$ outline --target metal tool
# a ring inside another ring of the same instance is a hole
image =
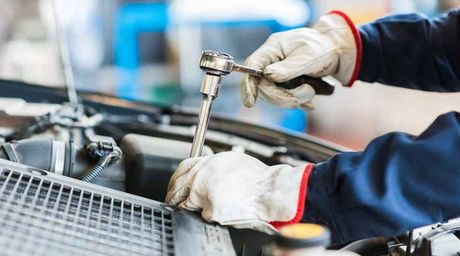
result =
[[[57,11],[58,0],[49,0],[49,5],[51,8],[51,12],[53,16],[53,21],[54,23],[57,42],[59,49],[60,60],[63,67],[63,76],[65,80],[65,83],[70,106],[76,110],[79,105],[78,98],[72,65],[71,61],[70,52],[68,46],[68,39],[66,35],[65,30],[62,25],[60,21],[58,16]]]
[[[206,51],[201,54],[199,67],[204,71],[204,75],[200,91],[202,93],[202,97],[199,115],[191,150],[190,157],[196,157],[201,156],[209,120],[213,100],[217,97],[220,87],[221,77],[227,75],[232,71],[233,65],[233,59],[230,55],[213,51]]]
[[[209,121],[212,104],[213,101],[218,95],[222,76],[225,76],[234,71],[256,76],[263,77],[263,71],[261,70],[236,64],[233,59],[233,57],[228,54],[211,50],[207,50],[201,54],[199,66],[204,71],[204,75],[200,91],[202,93],[202,97],[199,115],[191,150],[190,157],[196,157],[201,156],[202,150]],[[329,95],[333,93],[335,87],[320,78],[314,78],[304,75],[283,83],[276,83],[279,86],[286,89],[293,89],[303,84],[307,83],[314,88],[315,92],[320,95]]]
[[[200,61],[200,67],[203,71],[208,72],[208,71],[215,72],[217,71],[223,73],[226,75],[234,71],[260,77],[264,77],[263,70],[258,69],[237,64],[233,61],[233,57],[228,54],[214,51],[208,50],[202,53]],[[302,75],[286,82],[280,83],[276,83],[277,86],[287,89],[293,89],[299,86],[304,84],[308,84],[314,88],[316,95],[331,95],[334,91],[334,86],[329,83],[321,78],[316,78],[305,75]]]

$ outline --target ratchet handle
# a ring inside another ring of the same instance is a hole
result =
[[[287,89],[293,89],[298,87],[302,85],[303,84],[308,84],[314,89],[316,94],[319,95],[329,95],[333,94],[334,90],[334,86],[320,78],[314,78],[306,75],[302,75],[286,82],[278,83],[275,84],[278,86]]]

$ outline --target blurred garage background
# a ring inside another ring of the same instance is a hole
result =
[[[314,1],[296,0],[173,0],[169,1],[63,0],[0,0],[0,78],[18,80],[51,86],[62,86],[64,82],[58,42],[58,30],[67,43],[76,84],[78,89],[109,93],[125,98],[170,105],[198,108],[200,99],[199,88],[202,75],[197,65],[199,55],[204,48],[227,52],[241,62],[272,33],[311,24],[320,15],[330,10],[337,9],[347,12],[358,25],[392,13],[421,12],[432,17],[460,5],[460,0],[347,0],[318,0]],[[226,78],[213,111],[250,122],[308,133],[357,150],[361,149],[374,137],[395,130],[418,134],[432,122],[437,115],[452,110],[460,111],[460,93],[445,94],[420,92],[380,85],[358,82],[351,88],[338,88],[332,97],[319,96],[315,100],[316,110],[308,113],[298,110],[279,109],[261,101],[253,108],[247,109],[242,106],[239,94],[239,74],[233,74]]]

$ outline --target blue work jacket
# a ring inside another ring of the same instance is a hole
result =
[[[347,152],[338,154],[327,161],[317,164],[312,171],[308,182],[305,209],[303,221],[326,224],[331,230],[334,242],[339,243],[375,236],[389,236],[398,235],[414,228],[448,220],[460,216],[460,113],[452,112],[440,116],[419,136],[396,132],[387,134],[372,140],[363,152]],[[460,92],[460,8],[434,19],[430,19],[418,14],[398,15],[386,17],[362,26],[359,30],[362,41],[363,54],[359,80],[370,82],[378,82],[390,85],[426,91],[449,92]]]

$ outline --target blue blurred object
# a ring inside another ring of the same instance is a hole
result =
[[[415,4],[417,9],[417,11],[421,12],[427,15],[432,17],[436,16],[440,14],[438,6],[438,1],[436,0],[415,0]]]
[[[291,29],[301,27],[297,26],[294,27],[281,24],[275,19],[264,19],[256,20],[252,19],[250,20],[239,20],[217,21],[204,21],[195,25],[199,25],[203,28],[209,28],[216,27],[227,28],[234,27],[245,28],[264,27],[268,27],[273,32],[277,32]]]
[[[139,34],[144,32],[166,32],[169,22],[167,3],[129,3],[121,6],[119,9],[115,19],[115,45],[114,49],[115,59],[115,64],[119,70],[119,77],[117,93],[121,98],[136,99],[140,93],[139,72],[140,60],[139,52]]]
[[[284,110],[284,114],[281,121],[280,120],[280,125],[285,128],[300,132],[302,132],[306,131],[307,125],[307,114],[305,111],[298,109],[291,109],[287,110]]]
[[[143,3],[129,3],[121,5],[117,13],[115,20],[115,44],[114,48],[115,60],[115,64],[118,69],[118,82],[117,93],[120,97],[128,99],[136,99],[140,97],[142,93],[141,86],[139,79],[140,58],[139,41],[139,34],[147,32],[166,32],[171,25],[170,21],[174,22],[170,16],[169,7],[167,3]],[[259,19],[238,18],[217,20],[207,19],[204,16],[202,19],[190,20],[185,22],[179,22],[173,26],[198,26],[202,28],[218,27],[221,28],[238,27],[247,28],[268,27],[272,32],[277,32],[292,29],[302,26],[304,24],[290,25],[283,24],[275,18]],[[306,115],[304,111],[300,110],[287,110],[280,124],[284,127],[297,131],[304,131],[306,126]]]

